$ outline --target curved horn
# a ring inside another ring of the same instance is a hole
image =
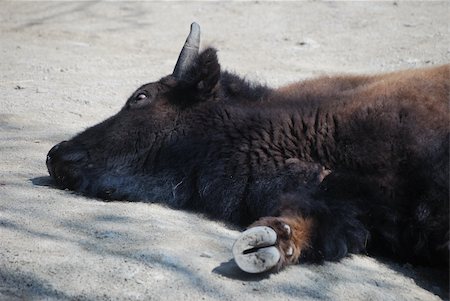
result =
[[[181,78],[198,54],[199,50],[200,40],[200,26],[194,22],[191,26],[190,32],[187,38],[183,48],[181,51],[172,75],[177,78]]]

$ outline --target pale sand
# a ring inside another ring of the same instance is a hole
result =
[[[108,203],[52,188],[45,166],[46,152],[55,144],[117,112],[131,92],[140,85],[170,73],[193,20],[202,26],[202,44],[218,47],[221,65],[242,75],[276,86],[327,72],[378,72],[445,63],[449,61],[449,4],[445,2],[322,3],[318,2],[298,3],[225,3],[63,2],[15,2],[1,1],[0,6],[0,142],[1,154],[0,177],[0,300],[275,300],[437,300],[448,297],[443,272],[390,263],[363,256],[353,256],[338,263],[293,266],[277,274],[251,276],[239,271],[232,260],[231,247],[239,232],[224,225],[190,213],[172,210],[156,204],[113,202]]]

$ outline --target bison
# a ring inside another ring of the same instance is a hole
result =
[[[299,82],[276,89],[246,80],[221,69],[214,47],[199,52],[200,28],[194,23],[172,74],[138,88],[116,115],[53,147],[49,152],[46,161],[49,173],[60,187],[70,189],[89,196],[105,199],[164,203],[172,207],[204,213],[211,218],[247,228],[233,245],[233,257],[240,268],[251,273],[279,270],[287,265],[306,262],[336,261],[352,253],[365,253],[390,257],[403,262],[448,266],[449,246],[449,123],[450,65],[376,75],[322,77]]]

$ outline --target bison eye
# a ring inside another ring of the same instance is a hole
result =
[[[139,101],[143,100],[147,98],[147,95],[143,93],[141,93],[137,95],[135,99],[135,101]]]
[[[151,97],[146,90],[142,92],[137,92],[133,98],[132,97],[129,103],[129,107],[138,108],[139,108],[146,105],[150,103]]]

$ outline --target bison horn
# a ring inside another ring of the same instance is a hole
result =
[[[191,26],[190,32],[182,49],[179,56],[175,67],[172,75],[176,78],[182,78],[186,71],[190,66],[193,61],[197,56],[199,51],[200,37],[200,26],[194,22]]]

